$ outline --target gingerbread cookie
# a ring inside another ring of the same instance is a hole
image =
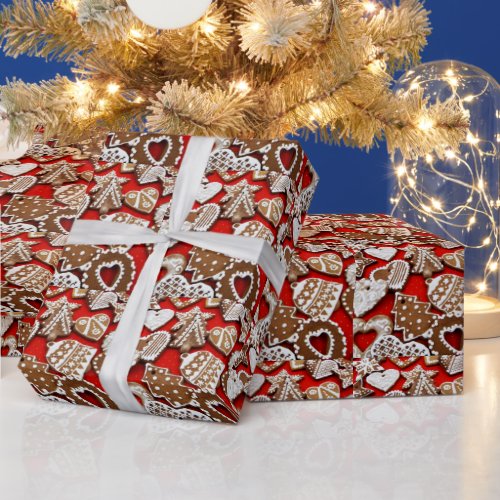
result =
[[[342,285],[337,283],[315,278],[308,278],[292,284],[293,292],[293,300],[296,307],[308,316],[315,319],[328,320],[338,305],[342,289]]]
[[[263,336],[263,346],[257,370],[258,389],[252,389],[251,401],[267,401],[271,399],[269,376],[288,381],[284,373],[303,377],[298,383],[301,391],[308,397],[316,398],[328,392],[323,388],[331,384],[333,397],[386,397],[459,393],[459,382],[455,382],[463,370],[463,250],[454,243],[450,243],[387,215],[324,215],[308,216],[291,264],[289,275],[270,325],[268,334]],[[332,350],[328,335],[314,331],[321,321],[320,310],[328,321],[340,326],[335,338],[338,349]],[[322,286],[313,286],[317,279],[340,289],[340,307],[329,308],[328,300],[336,301],[335,292],[316,297]],[[307,263],[307,271],[301,263]]]

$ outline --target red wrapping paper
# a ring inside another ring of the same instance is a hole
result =
[[[263,345],[256,372],[247,390],[252,401],[312,400],[347,398],[461,394],[463,386],[463,248],[386,215],[314,215],[306,218],[295,254],[292,259],[288,280],[283,289]]]
[[[184,243],[176,243],[167,252],[137,350],[127,381],[137,399],[147,412],[156,415],[236,423],[244,400],[243,391],[256,364],[262,332],[266,330],[277,298],[272,286],[259,266]],[[65,248],[45,304],[39,315],[19,367],[41,397],[114,409],[114,404],[99,382],[99,374],[108,344],[152,247],[138,244],[129,246],[93,245],[70,245]],[[316,175],[298,144],[289,142],[235,141],[220,145],[213,151],[205,173],[206,178],[187,220],[191,230],[261,237],[267,240],[284,263],[288,262],[316,184]],[[111,134],[106,140],[87,192],[91,201],[79,220],[104,220],[138,225],[158,230],[167,223],[175,179],[190,137]]]
[[[2,355],[19,356],[28,338],[31,325],[43,301],[43,293],[51,281],[61,254],[65,238],[73,222],[89,200],[86,194],[87,185],[93,174],[93,166],[89,156],[82,147],[68,146],[59,146],[55,140],[47,143],[35,143],[25,156],[15,161],[0,162],[0,191],[1,221],[0,236],[2,251],[0,260],[1,318]]]

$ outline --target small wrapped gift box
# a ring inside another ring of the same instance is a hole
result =
[[[19,356],[27,340],[31,325],[42,303],[43,295],[52,278],[62,251],[64,240],[74,220],[90,200],[86,194],[87,186],[93,174],[93,167],[88,155],[84,154],[81,148],[71,146],[59,147],[55,141],[47,143],[35,143],[25,156],[15,161],[0,163],[0,204],[2,208],[0,235],[2,250],[0,258],[0,283],[2,355]]]
[[[87,191],[90,203],[73,227],[45,303],[38,316],[19,368],[42,397],[71,402],[173,417],[236,423],[244,400],[244,389],[255,367],[263,333],[267,330],[298,234],[316,185],[316,174],[297,143],[284,141],[261,142],[217,141],[211,138],[112,134],[106,140]]]
[[[460,394],[463,390],[463,295],[464,251],[462,247],[385,215],[314,215],[306,218],[296,251],[292,258],[289,272],[262,348],[257,369],[247,391],[253,401],[354,398],[372,396],[406,396]]]

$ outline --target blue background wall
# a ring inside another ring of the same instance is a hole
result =
[[[368,153],[350,148],[317,144],[312,140],[306,143],[307,152],[322,178],[313,206],[313,212],[384,212],[388,210],[387,199],[388,157],[383,143]],[[500,60],[499,56],[500,42],[498,26],[500,19],[500,0],[427,0],[426,6],[432,11],[431,20],[433,31],[423,57],[424,61],[443,59],[456,59],[481,67],[500,81]],[[15,77],[32,82],[50,78],[57,73],[70,74],[69,68],[65,64],[48,63],[43,60],[23,57],[16,60],[0,55],[0,84],[7,78]],[[0,0],[0,6],[10,4],[8,0]]]

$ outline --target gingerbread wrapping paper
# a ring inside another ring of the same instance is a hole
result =
[[[252,401],[311,400],[377,396],[459,395],[463,389],[463,279],[464,269],[463,248],[389,216],[374,215],[311,215],[306,218],[296,250],[292,258],[288,276],[266,336],[256,372],[247,390]]]
[[[281,148],[290,149],[289,142],[259,143],[245,149],[238,141],[215,145],[213,139],[140,135],[123,137],[109,136],[88,191],[91,200],[88,208],[74,225],[45,303],[38,317],[20,367],[37,392],[47,398],[167,416],[227,422],[237,422],[243,399],[243,391],[255,367],[262,336],[268,325],[292,250],[294,232],[298,231],[316,184],[314,171],[296,144],[294,155],[274,156]]]
[[[36,141],[25,156],[15,161],[0,162],[1,247],[0,266],[0,283],[2,355],[19,356],[27,339],[31,325],[42,303],[43,295],[53,276],[62,250],[65,238],[73,222],[89,201],[86,191],[88,183],[94,173],[90,156],[82,147],[70,146],[59,146],[55,140],[45,143]]]

